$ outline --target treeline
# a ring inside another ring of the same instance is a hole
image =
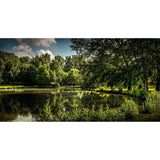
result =
[[[72,39],[72,43],[71,48],[76,51],[78,55],[81,55],[88,59],[88,64],[85,69],[84,76],[84,80],[83,87],[91,87],[92,83],[97,83],[104,84],[111,87],[127,88],[128,90],[139,89],[143,89],[147,92],[149,85],[155,86],[156,90],[160,90],[160,39]]]
[[[69,56],[64,59],[63,57],[59,56],[59,55],[54,57],[56,58],[51,60],[51,59],[49,54],[45,54],[40,56],[36,56],[32,58],[26,57],[20,57],[20,58],[11,53],[0,51],[0,84],[14,84],[35,85],[41,85],[45,86],[52,85],[78,85],[82,83],[82,65],[86,63],[85,59],[81,56]]]
[[[21,83],[29,85],[77,85],[81,84],[81,87],[85,89],[95,87],[101,85],[113,88],[118,87],[119,89],[126,88],[129,90],[141,90],[148,91],[148,86],[154,86],[158,92],[160,89],[160,39],[72,39],[72,44],[70,47],[77,52],[77,55],[71,56],[64,58],[60,56],[55,56],[55,59],[51,60],[48,54],[32,57],[34,58],[24,57],[20,58],[11,53],[0,52],[0,83],[6,84],[11,83]]]

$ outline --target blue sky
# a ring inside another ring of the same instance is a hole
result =
[[[70,46],[72,43],[71,44],[71,39],[67,38],[57,38],[59,39],[50,38],[24,39],[12,39],[4,38],[6,39],[1,38],[0,41],[0,51],[6,51],[14,54],[20,57],[27,56],[32,57],[38,54],[39,55],[47,53],[51,55],[51,59],[55,57],[53,56],[60,55],[63,57],[74,55],[77,53],[71,49]]]

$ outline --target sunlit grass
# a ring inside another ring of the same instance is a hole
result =
[[[148,89],[150,91],[155,91],[157,89],[153,86],[149,86]]]
[[[9,89],[22,88],[26,87],[27,86],[19,85],[0,85],[0,89]]]
[[[93,90],[98,91],[119,91],[119,88],[118,87],[114,87],[112,90],[111,87],[99,87]],[[155,91],[156,90],[155,86],[149,86],[148,89],[150,91]],[[130,91],[126,88],[123,88],[122,91],[124,92],[128,92]]]

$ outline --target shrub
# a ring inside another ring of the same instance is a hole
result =
[[[160,105],[160,96],[159,92],[155,91],[151,92],[150,92],[146,98],[146,100],[144,104],[143,103],[143,108],[142,112],[145,113],[149,113],[150,114],[156,112],[158,109],[159,111]]]
[[[122,112],[118,109],[109,109],[107,112],[106,117],[106,121],[124,121],[125,119],[124,113]]]
[[[126,101],[122,104],[122,105],[120,109],[121,112],[124,113],[124,116],[126,120],[134,119],[136,116],[137,114],[138,116],[139,111],[137,106],[133,100],[128,100]]]
[[[120,112],[120,110],[113,109],[109,109],[109,107],[106,108],[108,109],[104,109],[101,105],[99,109],[100,110],[95,110],[95,108],[96,107],[92,106],[92,109],[84,108],[80,108],[76,107],[76,108],[69,112],[65,112],[59,111],[57,115],[52,115],[53,121],[123,121],[124,119],[124,114]],[[46,118],[47,122],[49,118],[48,117],[50,116],[45,116],[47,119]],[[46,115],[46,113],[44,114]]]
[[[135,89],[132,91],[132,95],[142,99],[146,99],[145,98],[146,93],[144,89]]]

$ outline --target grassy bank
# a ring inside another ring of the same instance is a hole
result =
[[[155,87],[151,86],[149,86],[148,91],[148,92],[144,91],[144,89],[135,89],[129,90],[125,88],[112,88],[112,89],[108,87],[100,87],[93,89],[95,92],[100,92],[109,93],[116,94],[120,94],[136,97],[141,99],[145,99],[146,95],[150,92],[153,91],[155,91]]]
[[[16,89],[31,88],[56,88],[58,87],[52,86],[41,86],[35,85],[33,86],[19,85],[5,84],[7,85],[0,85],[0,90],[11,89]],[[57,88],[63,88],[61,89],[66,88],[78,88],[81,86],[61,86]]]
[[[35,88],[35,86],[31,86],[17,85],[0,85],[0,89],[13,89],[26,88]]]

